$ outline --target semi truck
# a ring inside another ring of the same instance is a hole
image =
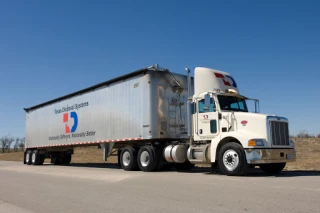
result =
[[[248,168],[258,167],[266,173],[276,174],[283,170],[288,162],[293,162],[296,158],[295,145],[289,136],[289,121],[285,117],[260,113],[259,100],[247,97],[240,93],[235,78],[228,72],[205,67],[195,67],[192,78],[190,70],[186,68],[184,74],[172,72],[157,64],[144,68],[40,104],[24,109],[26,114],[26,135],[24,155],[24,165],[42,165],[47,157],[53,165],[63,165],[70,164],[75,147],[86,146],[98,146],[102,151],[102,158],[106,161],[111,154],[118,155],[118,164],[124,170],[129,171],[140,170],[144,172],[160,171],[168,166],[177,170],[191,170],[195,165],[206,164],[218,169],[223,175],[234,176],[247,175]],[[255,110],[249,110],[249,101]]]

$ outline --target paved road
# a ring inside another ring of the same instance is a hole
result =
[[[141,213],[148,212],[181,212],[185,213],[206,212],[275,212],[279,213],[284,212],[320,212],[320,173],[313,173],[285,172],[280,176],[267,176],[262,173],[254,171],[246,177],[232,177],[210,174],[210,170],[196,170],[190,173],[179,173],[172,171],[152,173],[134,172],[129,172],[103,165],[85,165],[55,166],[51,165],[35,166],[26,166],[19,162],[0,162],[0,213],[10,213],[61,212],[65,213],[80,212],[90,213],[99,212],[137,212]]]

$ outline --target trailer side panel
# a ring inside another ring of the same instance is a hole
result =
[[[112,140],[139,138],[144,138],[149,136],[149,132],[144,130],[143,125],[150,122],[150,78],[150,74],[142,74],[108,85],[102,88],[98,88],[92,91],[69,98],[31,111],[26,114],[26,147],[34,147],[66,145],[70,144],[74,145],[79,143]]]

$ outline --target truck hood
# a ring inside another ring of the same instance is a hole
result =
[[[264,139],[267,143],[268,139],[268,134],[267,121],[269,117],[276,117],[275,115],[261,114],[257,113],[239,112],[222,112],[222,118],[221,123],[222,127],[225,127],[230,128],[229,134],[231,132],[236,132],[239,134],[248,136],[245,138],[247,139]]]

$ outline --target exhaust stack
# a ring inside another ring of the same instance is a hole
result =
[[[185,68],[185,69],[187,73],[188,90],[188,94],[187,111],[187,124],[188,130],[187,128],[188,136],[190,139],[191,142],[191,99],[192,101],[191,94],[191,81],[190,70],[187,68]]]

